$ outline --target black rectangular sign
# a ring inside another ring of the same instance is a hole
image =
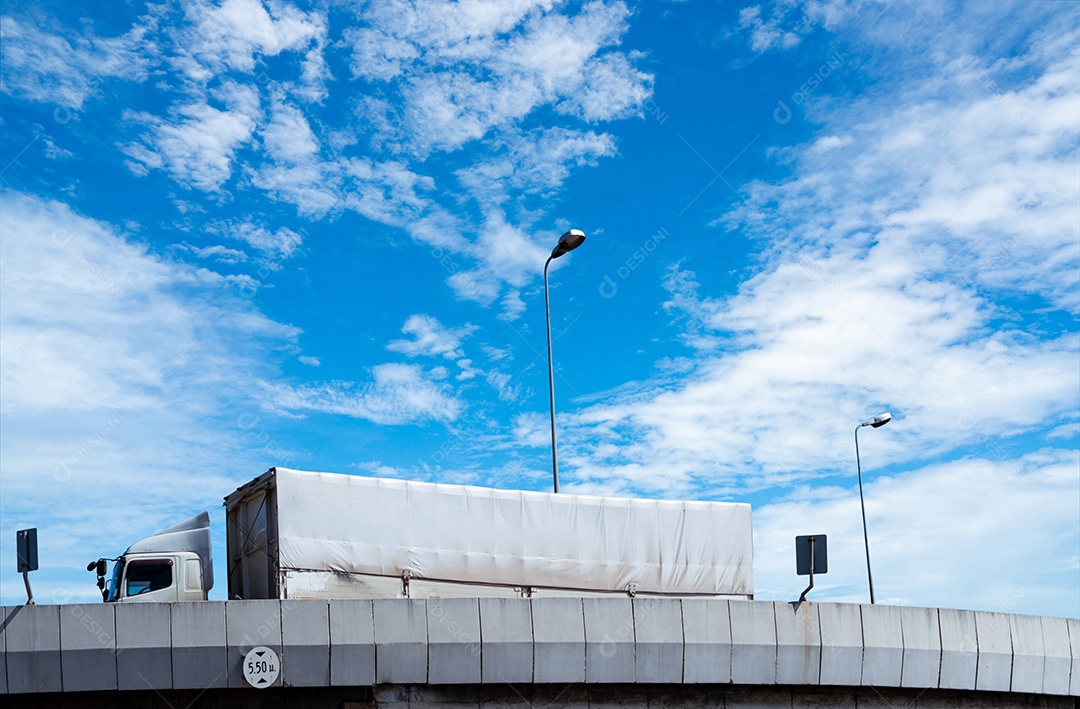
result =
[[[17,549],[18,573],[38,570],[37,528],[17,530]]]

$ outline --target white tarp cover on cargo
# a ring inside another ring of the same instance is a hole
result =
[[[619,498],[497,489],[276,469],[279,570],[306,569],[399,577],[408,569],[413,578],[520,586],[620,591],[635,583],[639,593],[748,595],[753,594],[751,512],[749,504]]]

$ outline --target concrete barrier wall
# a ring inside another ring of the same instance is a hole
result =
[[[781,687],[685,684],[581,684],[569,686],[556,684],[509,685],[383,685],[376,687],[278,687],[270,689],[148,690],[113,692],[59,692],[11,697],[10,705],[38,709],[160,709],[194,707],[201,709],[278,709],[297,707],[305,709],[508,709],[515,707],[598,709],[928,709],[1075,709],[1074,698],[969,691],[857,687]]]
[[[252,647],[266,645],[279,654],[282,667],[274,686],[295,687],[585,683],[611,686],[695,684],[747,686],[919,688],[1080,697],[1080,620],[954,610],[823,603],[790,603],[707,599],[597,598],[249,601],[154,604],[23,606],[2,608],[0,690],[7,694],[125,690],[246,689],[241,660]]]

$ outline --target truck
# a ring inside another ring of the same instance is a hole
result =
[[[740,503],[643,499],[512,490],[305,471],[274,467],[225,496],[228,599],[401,598],[576,596],[640,596],[753,598],[751,505]],[[131,545],[117,558],[91,561],[105,602],[163,602],[205,600],[214,583],[209,512],[204,512]],[[114,561],[110,580],[106,581],[109,561]]]

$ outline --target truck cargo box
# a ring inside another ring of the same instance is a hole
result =
[[[753,597],[751,512],[749,504],[620,498],[482,488],[274,468],[226,497],[229,598],[340,598],[630,594],[688,595]]]

